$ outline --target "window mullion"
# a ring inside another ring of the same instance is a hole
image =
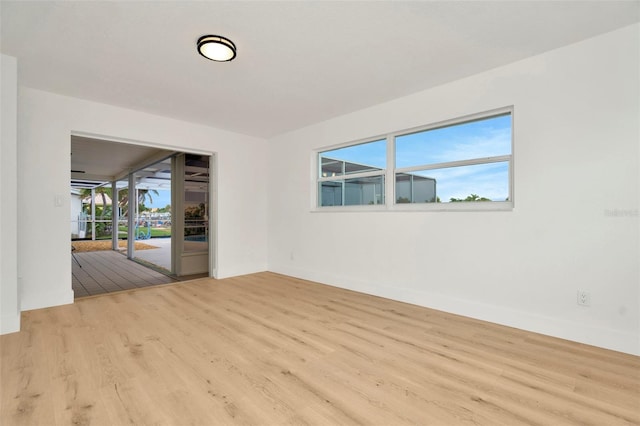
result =
[[[395,171],[398,173],[407,173],[409,172],[449,168],[463,166],[501,162],[510,161],[512,155],[502,155],[500,156],[486,157],[473,159],[431,164],[427,164],[401,168]]]
[[[392,135],[388,135],[386,139],[387,143],[387,149],[386,153],[387,157],[387,167],[385,175],[385,202],[384,204],[388,207],[395,205],[395,137]]]
[[[319,178],[318,182],[334,181],[338,181],[351,179],[368,177],[381,176],[385,175],[385,170],[375,170],[373,171],[356,173],[338,176],[334,176]]]

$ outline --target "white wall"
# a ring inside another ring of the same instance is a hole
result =
[[[513,64],[273,138],[270,142],[269,243],[269,270],[625,352],[640,354],[639,273],[639,61],[639,26],[635,25]],[[311,150],[327,146],[476,113],[514,104],[515,209],[508,212],[387,212],[311,213]],[[591,292],[592,306],[583,308],[575,303],[578,288]]]
[[[150,143],[160,147],[215,152],[217,161],[218,217],[217,278],[266,270],[267,263],[266,244],[266,181],[267,166],[264,159],[267,155],[266,141],[213,128],[21,87],[18,102],[18,269],[21,293],[21,309],[26,310],[72,302],[69,223],[70,201],[70,136],[72,132]],[[55,207],[54,200],[57,195],[64,199],[63,207]]]
[[[17,62],[15,58],[0,54],[0,100],[0,126],[1,130],[0,151],[0,294],[0,334],[18,331],[20,326],[20,313],[18,295],[17,264],[17,241],[16,222],[17,218],[16,197],[16,176],[17,172],[16,163],[17,139]]]

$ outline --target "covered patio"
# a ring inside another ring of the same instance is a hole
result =
[[[95,251],[74,253],[72,261],[72,288],[76,298],[152,286],[156,285],[173,283],[179,280],[149,268],[129,259],[121,253],[111,250]]]
[[[77,135],[71,135],[71,191],[72,195],[71,222],[71,243],[82,243],[86,241],[110,243],[110,247],[102,249],[124,253],[127,258],[173,278],[178,277],[209,276],[210,267],[209,244],[209,205],[210,193],[209,178],[210,156],[206,155],[180,152]],[[159,191],[163,193],[162,205],[145,206],[145,201],[153,202],[152,198],[159,195]],[[138,250],[138,242],[154,244],[154,250]]]
[[[170,274],[171,253],[171,242],[169,238],[156,238],[142,242],[136,241],[136,255],[134,260],[128,259],[126,255],[126,244],[118,251],[106,249],[100,250],[83,251],[82,245],[84,242],[73,241],[72,245],[81,249],[73,251],[72,266],[72,288],[76,298],[121,291],[207,277],[207,273],[180,276],[180,277]],[[105,244],[108,248],[109,241],[100,241]]]

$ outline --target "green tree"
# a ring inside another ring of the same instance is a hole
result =
[[[111,189],[104,187],[99,187],[95,189],[96,200],[101,200],[102,207],[100,209],[96,209],[100,216],[98,218],[102,220],[106,214],[112,212],[107,207],[106,197],[112,198],[111,195]],[[82,199],[84,199],[91,196],[91,189],[85,188],[80,190],[80,195]]]
[[[153,200],[152,194],[159,195],[158,190],[138,189],[138,200],[139,211],[144,211],[148,209],[144,204],[147,198],[151,204]],[[129,193],[128,188],[123,188],[118,191],[118,206],[120,207],[123,217],[126,217],[128,213]]]
[[[492,201],[491,199],[484,197],[480,197],[479,195],[475,194],[470,194],[470,195],[463,199],[457,198],[450,198],[450,202],[466,202],[485,201]]]

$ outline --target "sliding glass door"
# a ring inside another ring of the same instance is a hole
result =
[[[205,155],[191,154],[179,154],[173,158],[173,183],[172,197],[174,208],[174,228],[172,232],[173,240],[173,270],[176,275],[180,276],[205,273],[209,272],[209,218],[210,202],[209,197],[210,157]]]

